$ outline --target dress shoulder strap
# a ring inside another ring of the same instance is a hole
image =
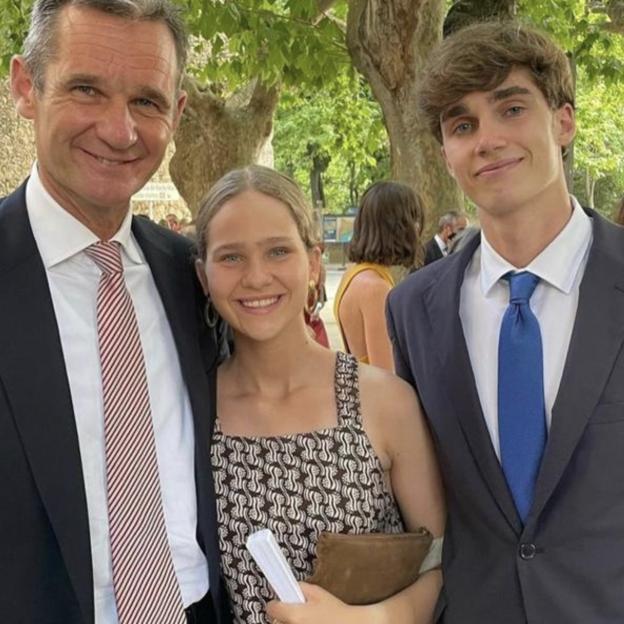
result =
[[[358,361],[353,355],[342,352],[336,352],[335,375],[335,397],[337,409],[337,421],[339,426],[348,425],[354,425],[361,426],[361,421],[362,423],[359,387],[359,368]]]

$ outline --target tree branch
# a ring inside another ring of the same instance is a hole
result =
[[[256,80],[249,103],[249,107],[258,113],[262,111],[274,111],[280,94],[280,85],[276,84],[266,87],[260,80]]]
[[[324,13],[332,7],[336,2],[336,0],[317,0],[318,8],[319,13],[322,14]]]

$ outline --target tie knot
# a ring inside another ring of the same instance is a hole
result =
[[[120,244],[115,241],[100,241],[89,246],[85,252],[95,263],[105,276],[109,276],[123,272]]]
[[[510,289],[510,303],[517,304],[528,303],[540,279],[540,278],[532,273],[525,271],[517,273],[510,273],[504,277],[509,281]]]

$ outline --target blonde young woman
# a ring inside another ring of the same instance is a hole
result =
[[[231,172],[216,183],[202,204],[198,219],[199,252],[198,273],[213,306],[232,328],[235,343],[234,354],[219,367],[217,395],[218,414],[212,445],[222,566],[237,623],[264,624],[275,619],[284,624],[414,623],[430,622],[441,583],[437,569],[422,575],[414,584],[388,600],[368,606],[350,607],[320,588],[302,583],[306,605],[289,605],[274,601],[268,585],[243,546],[249,533],[265,527],[272,529],[299,581],[310,576],[319,532],[400,532],[426,526],[436,537],[443,533],[444,506],[438,471],[431,443],[416,396],[406,383],[384,370],[358,364],[354,356],[333,352],[315,343],[306,329],[302,313],[310,279],[318,277],[321,256],[313,234],[311,213],[296,183],[271,169],[255,166]]]

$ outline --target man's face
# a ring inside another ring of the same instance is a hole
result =
[[[506,80],[492,91],[470,93],[448,108],[442,115],[443,154],[450,172],[463,190],[485,215],[502,215],[528,206],[545,205],[565,188],[565,178],[562,164],[561,147],[569,144],[573,138],[575,129],[573,108],[567,104],[557,110],[552,110],[526,69],[518,68],[511,71]]]
[[[12,68],[12,87],[19,111],[23,116],[34,120],[39,174],[45,187],[60,205],[94,231],[100,221],[119,221],[126,213],[131,196],[144,186],[160,164],[184,106],[185,95],[177,93],[177,65],[173,38],[164,23],[144,21],[133,22],[89,8],[69,6],[60,13],[56,28],[56,53],[47,65],[42,93],[35,89],[30,72],[20,57],[14,58]]]

